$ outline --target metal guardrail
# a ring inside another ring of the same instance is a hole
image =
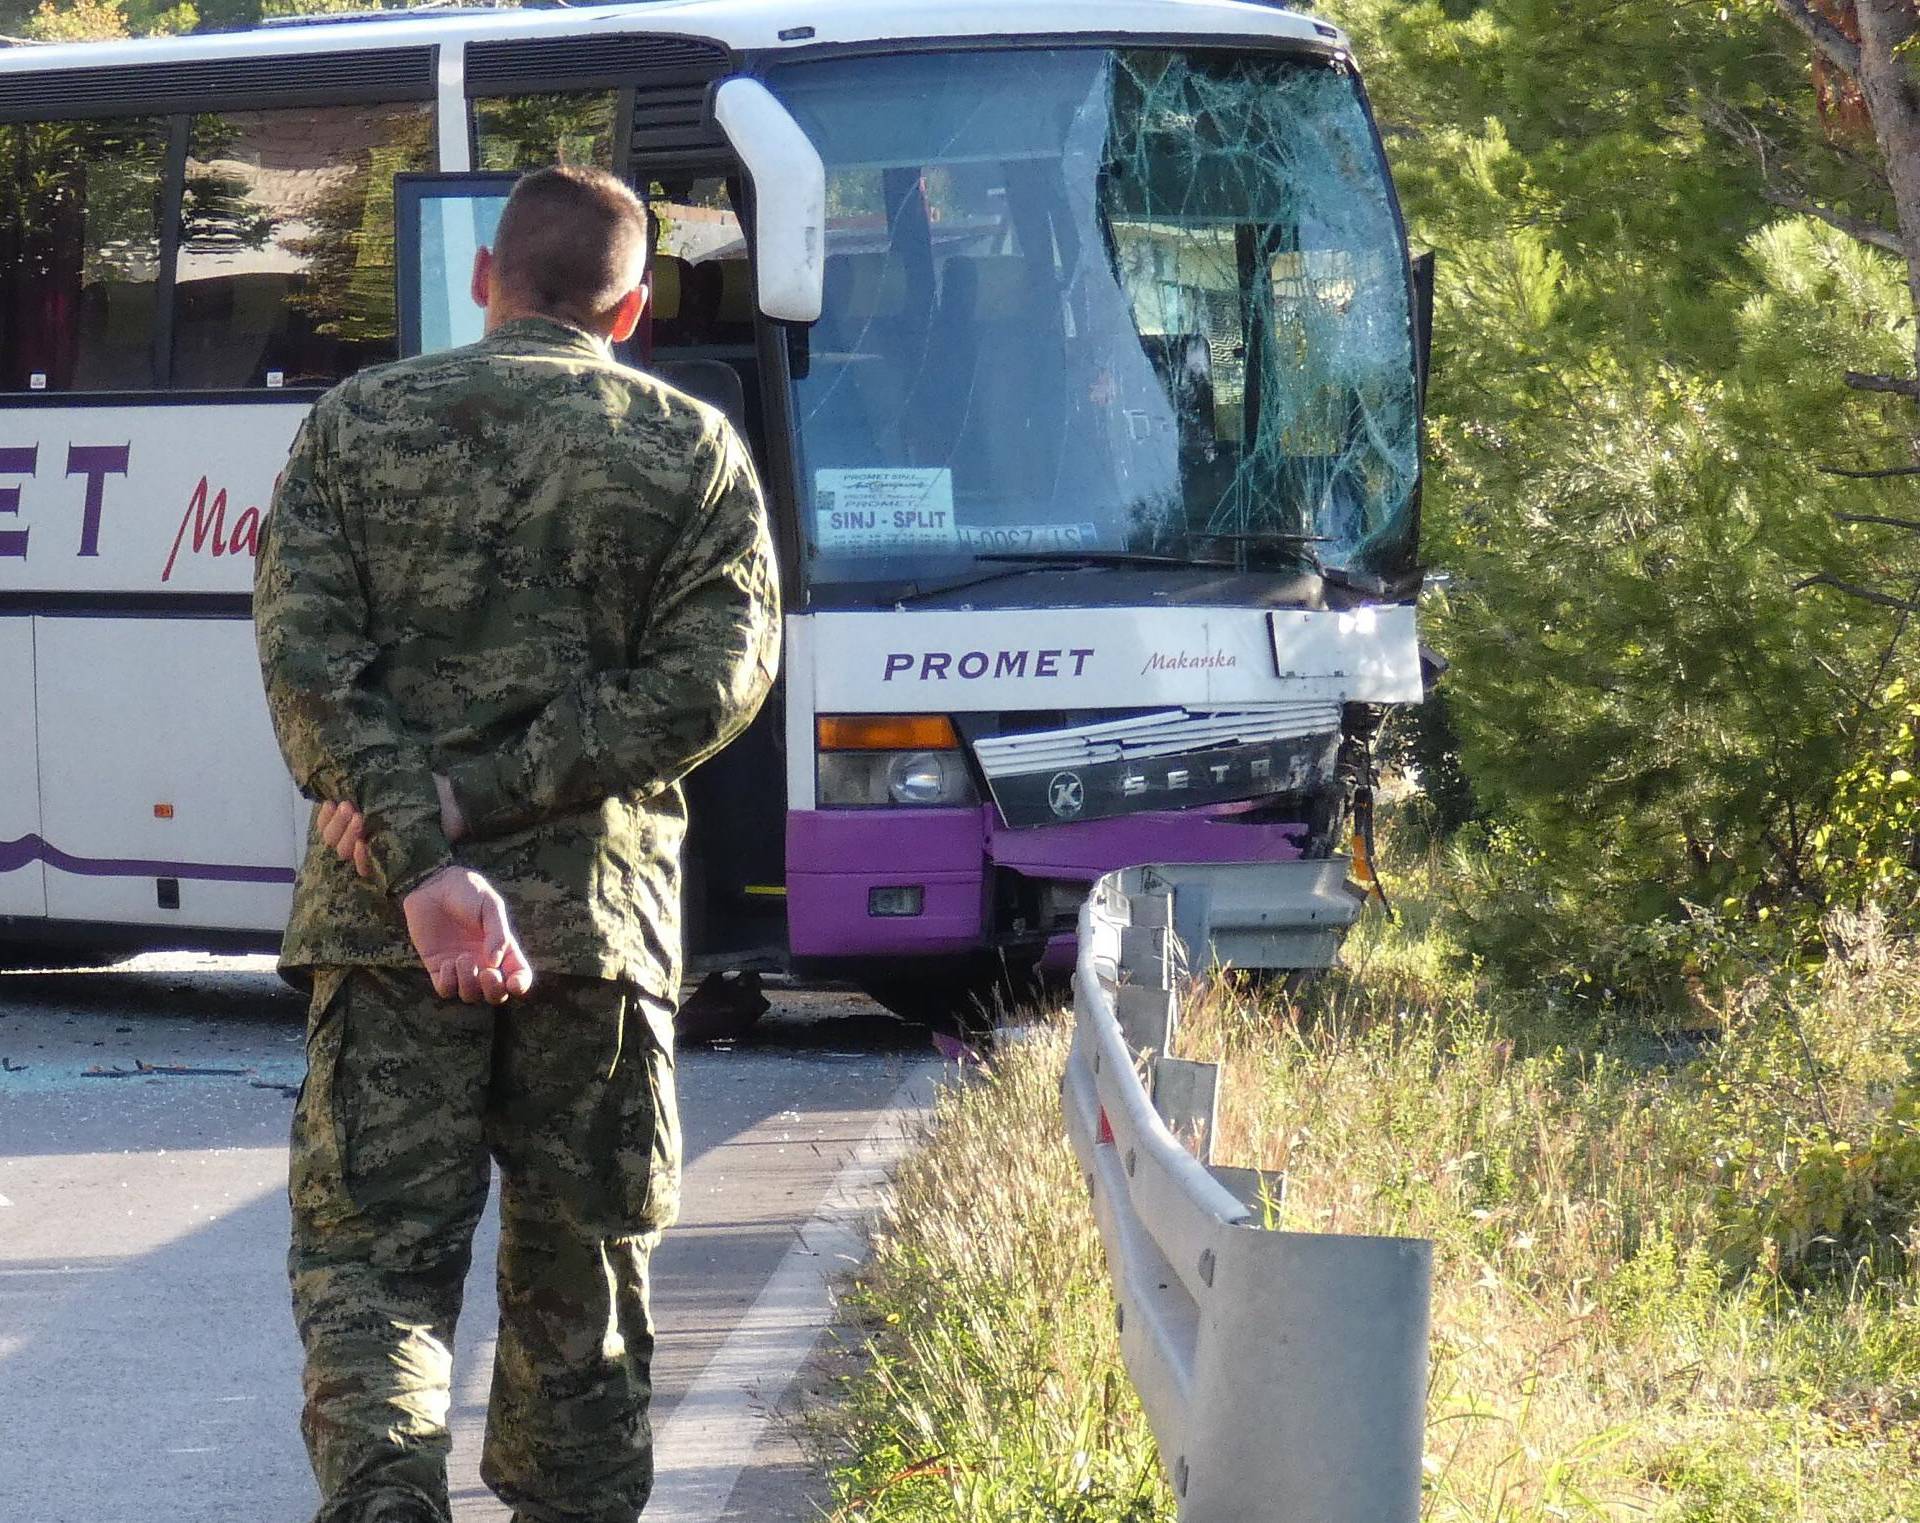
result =
[[[1285,1182],[1210,1162],[1218,1083],[1215,1066],[1169,1058],[1185,969],[1222,964],[1260,968],[1326,967],[1360,908],[1337,861],[1222,866],[1153,866],[1108,875],[1096,884],[1081,913],[1075,996],[1076,1028],[1063,1091],[1069,1134],[1088,1180],[1114,1286],[1122,1349],[1187,1523],[1414,1523],[1418,1516],[1425,1408],[1431,1243],[1419,1240],[1269,1230],[1261,1224]]]

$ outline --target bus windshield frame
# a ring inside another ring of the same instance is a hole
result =
[[[821,151],[828,177],[827,274],[822,319],[789,335],[791,435],[803,578],[813,602],[860,607],[1016,560],[1344,574],[1385,586],[1416,569],[1421,404],[1406,239],[1381,144],[1355,74],[1338,58],[1200,46],[1007,46],[820,58],[772,65],[765,79]]]

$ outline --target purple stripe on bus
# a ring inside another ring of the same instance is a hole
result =
[[[1308,827],[1298,822],[1242,823],[1236,816],[1245,812],[1243,805],[1176,812],[1152,812],[1071,824],[1015,829],[1000,825],[996,812],[986,811],[987,853],[998,865],[1033,875],[1090,881],[1108,872],[1155,862],[1207,863],[1297,860]]]
[[[74,856],[51,845],[38,835],[31,834],[12,841],[0,841],[0,874],[17,870],[36,860],[61,871],[89,877],[168,877],[204,881],[289,885],[295,881],[295,873],[289,869],[238,865],[193,863],[138,859],[106,859]]]

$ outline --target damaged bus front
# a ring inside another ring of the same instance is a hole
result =
[[[1327,858],[1343,849],[1383,705],[1419,701],[1422,683],[1414,626],[1424,318],[1380,141],[1344,49],[1326,42],[1265,52],[1207,46],[979,46],[816,57],[773,65],[760,80],[818,154],[825,184],[819,319],[782,324],[789,476],[801,594],[789,645],[787,902],[790,947],[799,965],[851,973],[896,1009],[936,1013],[1042,961],[1064,965],[1078,906],[1094,876],[1127,864]]]

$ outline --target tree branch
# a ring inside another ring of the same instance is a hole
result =
[[[1920,475],[1920,465],[1912,465],[1873,469],[1853,469],[1824,465],[1815,468],[1821,473],[1843,478],[1865,480]],[[1872,515],[1859,515],[1837,514],[1842,521],[1879,521]]]
[[[1897,232],[1880,224],[1852,216],[1772,185],[1766,185],[1761,192],[1763,199],[1780,208],[1812,217],[1867,245],[1904,257],[1906,253],[1905,246]]]
[[[1920,379],[1863,373],[1849,370],[1844,375],[1845,384],[1855,389],[1874,392],[1890,393],[1920,399]]]
[[[1869,514],[1835,513],[1836,521],[1848,523],[1878,524],[1920,532],[1920,520],[1915,520],[1883,515]]]
[[[1775,0],[1776,7],[1785,18],[1800,30],[1827,60],[1857,79],[1860,69],[1860,48],[1835,25],[1804,0]]]
[[[1817,586],[1827,586],[1853,597],[1878,605],[1910,613],[1920,611],[1920,603],[1895,597],[1877,590],[1844,581],[1825,573],[1820,573],[1793,584],[1792,590],[1797,592]]]

